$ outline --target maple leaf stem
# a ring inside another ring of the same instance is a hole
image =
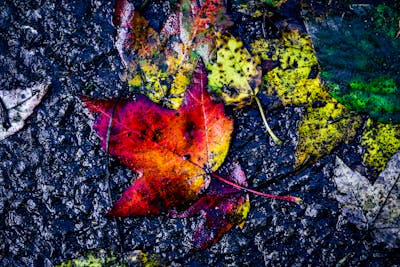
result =
[[[254,96],[255,99],[260,113],[265,126],[267,130],[267,131],[275,143],[279,145],[282,145],[282,141],[275,135],[269,126],[265,116],[264,111],[262,107],[261,103],[258,97],[256,96]]]
[[[269,194],[261,192],[248,188],[241,186],[222,177],[214,173],[212,173],[211,176],[216,179],[223,183],[227,184],[237,189],[243,190],[251,193],[265,197],[274,199],[278,199],[296,203],[299,203],[303,200],[302,199],[297,197],[291,196],[279,196],[271,194]]]

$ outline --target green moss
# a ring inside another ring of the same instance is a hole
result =
[[[353,80],[349,83],[350,88],[354,90],[358,90],[372,93],[385,94],[391,94],[400,93],[400,91],[397,87],[396,82],[394,79],[386,77],[379,77],[375,79],[374,79],[370,82],[364,82],[361,78],[357,78]]]
[[[398,29],[398,25],[399,15],[397,11],[396,13],[396,7],[391,7],[385,4],[381,4],[377,6],[376,5],[375,10],[373,17],[376,28],[377,29],[387,34],[387,36],[392,38],[395,36]],[[396,5],[398,10],[398,5],[396,2],[394,5]]]
[[[398,29],[399,12],[399,1],[389,1],[384,4],[376,5],[352,5],[350,9],[349,5],[342,5],[340,11],[327,14],[322,20],[316,20],[312,17],[308,18],[307,26],[312,35],[313,41],[322,70],[321,78],[330,84],[337,84],[330,92],[335,98],[349,108],[358,112],[369,114],[372,118],[385,123],[400,123],[400,93],[398,87],[400,83],[398,72],[400,68],[399,54],[400,48],[400,41],[394,38]]]
[[[349,108],[358,112],[368,113],[372,118],[384,123],[400,123],[400,89],[398,88],[395,80],[387,77],[380,77],[367,82],[360,78],[356,78],[350,82],[348,87],[331,87],[331,94],[342,103]]]

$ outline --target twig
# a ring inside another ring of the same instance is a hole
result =
[[[301,198],[290,196],[279,196],[265,193],[261,192],[245,187],[241,186],[222,177],[214,173],[213,173],[209,175],[216,179],[223,183],[227,184],[237,189],[252,193],[258,195],[265,197],[274,199],[278,199],[296,203],[300,203],[302,200]]]
[[[266,119],[265,114],[264,116],[264,111],[262,107],[261,103],[258,97],[256,96],[254,96],[255,99],[260,113],[265,126],[267,130],[267,131],[272,138],[275,143],[279,145],[282,145],[282,141],[276,136],[270,128]]]

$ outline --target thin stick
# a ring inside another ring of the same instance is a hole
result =
[[[282,145],[282,141],[276,136],[270,128],[266,119],[265,114],[264,116],[264,111],[262,107],[261,103],[258,97],[256,96],[254,96],[255,99],[260,113],[265,126],[269,134],[272,138],[275,143],[279,145]]]
[[[241,186],[222,177],[214,173],[212,173],[211,176],[216,179],[223,183],[227,184],[235,188],[242,190],[258,195],[265,197],[274,199],[278,199],[296,203],[300,203],[302,200],[301,198],[290,196],[279,196],[265,193],[261,192],[251,189]]]

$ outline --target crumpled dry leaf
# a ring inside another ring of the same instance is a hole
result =
[[[0,90],[0,99],[2,103],[0,103],[0,112],[1,110],[0,119],[0,141],[12,135],[22,129],[24,125],[24,121],[33,113],[35,107],[40,103],[42,99],[49,89],[50,81],[47,81],[42,83],[34,85],[33,87],[23,89],[5,90]]]
[[[333,178],[338,190],[333,194],[339,203],[341,210],[341,217],[354,224],[360,229],[371,231],[375,239],[374,242],[379,243],[383,243],[392,248],[399,247],[400,243],[400,201],[399,197],[400,193],[400,151],[392,157],[384,171],[382,171],[376,181],[372,184],[363,176],[359,173],[351,169],[339,158],[336,159],[336,165]]]

